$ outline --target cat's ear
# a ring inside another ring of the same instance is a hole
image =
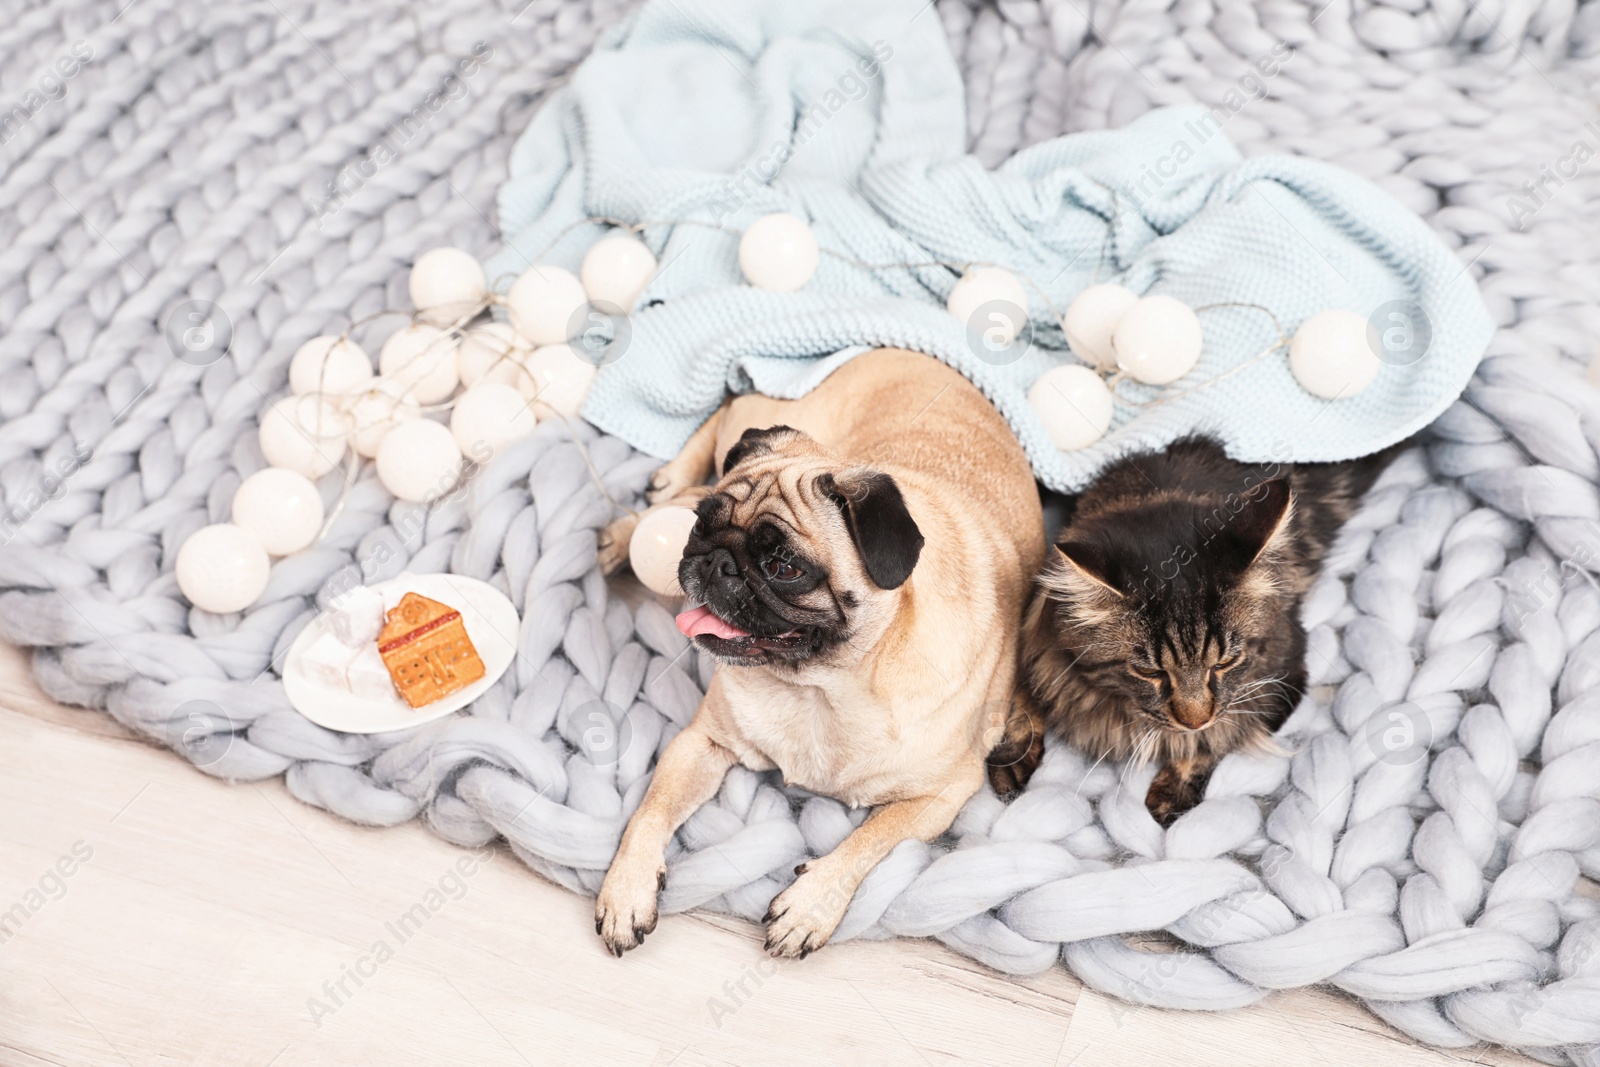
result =
[[[1247,565],[1253,563],[1286,534],[1288,523],[1293,511],[1293,494],[1287,478],[1279,478],[1261,484],[1246,496],[1246,504],[1230,523],[1229,531],[1239,547]]]
[[[1069,570],[1094,586],[1101,588],[1120,598],[1124,596],[1110,578],[1110,555],[1106,548],[1095,541],[1068,539],[1056,545],[1057,550]]]

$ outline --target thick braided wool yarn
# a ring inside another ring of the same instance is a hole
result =
[[[543,425],[432,510],[395,503],[365,474],[319,546],[276,564],[261,603],[240,617],[190,610],[172,578],[176,548],[199,525],[225,519],[238,480],[262,466],[254,426],[303,340],[404,301],[406,267],[426,248],[450,243],[488,254],[498,239],[487,215],[511,140],[544,90],[621,11],[601,0],[500,10],[493,4],[60,2],[15,13],[0,33],[5,163],[0,185],[0,489],[7,508],[0,562],[0,635],[30,648],[39,681],[59,699],[103,708],[223,778],[285,777],[299,798],[367,825],[418,818],[461,845],[504,838],[527,865],[579,893],[594,892],[661,747],[691,717],[709,672],[658,604],[619,601],[595,568],[595,536],[618,500],[635,500],[654,462],[582,426]],[[1375,487],[1306,607],[1315,690],[1283,731],[1284,755],[1224,761],[1200,806],[1163,831],[1141,805],[1152,769],[1107,766],[1055,745],[1024,795],[1008,805],[980,793],[942,843],[902,845],[867,878],[834,939],[929,935],[1004,972],[1031,974],[1062,962],[1092,987],[1135,1003],[1212,1010],[1248,1004],[1276,989],[1325,982],[1419,1040],[1448,1047],[1497,1042],[1554,1064],[1600,1065],[1600,908],[1578,883],[1600,873],[1600,492],[1600,397],[1580,379],[1600,332],[1600,222],[1593,217],[1600,138],[1587,93],[1600,77],[1600,3],[1355,2],[946,0],[935,8],[968,77],[973,150],[989,164],[1055,133],[1119,125],[1157,105],[1196,100],[1215,106],[1245,153],[1289,150],[1336,162],[1380,183],[1429,220],[1480,281],[1501,329],[1467,395]],[[466,573],[506,590],[524,616],[514,668],[465,714],[394,735],[344,736],[315,727],[289,708],[274,670],[290,640],[335,591],[406,570]],[[757,920],[800,860],[833,848],[865,814],[738,769],[677,835],[665,909],[711,908]],[[166,338],[169,316],[188,300],[212,301],[232,327],[225,357],[185,362]],[[1177,953],[1142,952],[1121,936],[1156,930],[1180,941]],[[494,54],[447,82],[479,40]]]

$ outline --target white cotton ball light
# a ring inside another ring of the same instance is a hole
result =
[[[414,305],[431,320],[447,326],[475,313],[488,298],[487,281],[484,269],[472,255],[458,248],[442,247],[428,251],[416,261],[409,278],[409,292]]]
[[[429,419],[419,419],[394,426],[384,437],[376,455],[376,468],[379,479],[385,488],[400,500],[418,503],[429,501],[451,490],[459,480],[462,454],[451,431],[442,424]]]
[[[347,410],[353,428],[352,443],[355,450],[362,458],[374,459],[384,437],[395,426],[421,417],[421,407],[416,401],[405,395],[405,386],[393,381],[382,381],[350,402]]]
[[[509,385],[495,382],[481,382],[466,391],[457,399],[451,415],[450,430],[461,452],[481,462],[486,461],[505,446],[534,432],[538,421],[532,406],[519,390]]]
[[[774,213],[762,217],[750,225],[741,237],[738,252],[741,271],[752,286],[772,291],[789,292],[800,290],[813,276],[819,261],[820,251],[813,229],[803,220],[788,213]]]
[[[1203,338],[1200,323],[1194,311],[1181,301],[1164,294],[1142,297],[1122,315],[1112,334],[1117,366],[1136,380],[1149,385],[1164,385],[1180,379],[1194,368],[1201,353]]]
[[[284,468],[270,467],[255,473],[243,480],[233,496],[231,515],[233,524],[253,533],[269,555],[284,556],[300,551],[316,539],[325,517],[322,500],[315,484],[299,473]]]
[[[1296,330],[1289,347],[1289,367],[1301,387],[1314,396],[1330,400],[1355,394],[1366,388],[1375,378],[1380,368],[1380,361],[1369,342],[1367,320],[1354,312],[1336,309],[1321,312],[1309,318]]]
[[[326,399],[315,395],[284,397],[268,407],[260,419],[259,440],[262,453],[270,466],[286,468],[314,481],[338,465],[345,453],[348,424],[344,415]]]
[[[1118,365],[1112,339],[1116,327],[1127,312],[1140,298],[1126,287],[1111,283],[1103,283],[1089,286],[1078,294],[1069,305],[1063,319],[1064,332],[1071,350],[1081,358],[1104,370],[1112,370]]]
[[[493,322],[468,329],[460,340],[457,352],[458,375],[462,385],[469,388],[477,384],[501,362],[520,360],[531,352],[526,341],[522,340],[508,323]]]
[[[965,325],[971,324],[974,315],[986,304],[1002,302],[1015,309],[1015,314],[989,315],[979,327],[996,329],[1001,334],[995,339],[1003,345],[1009,345],[1027,322],[1028,300],[1025,288],[1015,274],[1002,268],[987,266],[972,266],[951,289],[946,304],[948,312]]]
[[[630,564],[635,574],[646,587],[660,596],[679,597],[684,595],[678,580],[678,569],[688,539],[698,517],[692,509],[678,506],[665,506],[647,511],[636,527],[629,544]]]
[[[218,614],[235,613],[253,604],[265,590],[270,572],[268,552],[253,532],[231,522],[203,527],[190,536],[180,548],[176,560],[176,578],[180,591],[196,608]]]
[[[612,234],[595,243],[585,255],[581,269],[581,282],[590,302],[610,304],[625,312],[631,310],[639,294],[657,269],[657,260],[645,244],[632,235]]]
[[[1110,390],[1102,378],[1088,367],[1072,364],[1053,367],[1038,378],[1029,393],[1030,402],[1057,448],[1067,452],[1082,449],[1100,440],[1109,428],[1114,410],[1114,401]]]
[[[544,346],[534,352],[525,365],[535,378],[535,407],[543,414],[547,411],[553,411],[569,418],[577,416],[598,370],[595,366],[582,358],[567,344]]]
[[[363,389],[375,377],[370,357],[350,339],[331,335],[312,338],[298,349],[291,361],[289,373],[290,390],[297,395],[316,393],[333,396],[343,396]]]
[[[527,400],[533,401],[540,391],[541,383],[529,368],[528,363],[532,356],[533,352],[519,352],[519,358],[507,360],[497,364],[479,380],[477,384],[494,383],[506,385],[515,389]]]
[[[567,341],[573,319],[588,302],[582,283],[569,270],[549,265],[535,265],[518,277],[507,294],[506,305],[515,331],[535,345],[557,344]]]
[[[426,405],[438,403],[448,398],[454,391],[458,382],[457,339],[448,332],[430,324],[415,324],[397,331],[387,339],[380,353],[380,371],[385,379],[398,383],[404,392],[419,404]]]

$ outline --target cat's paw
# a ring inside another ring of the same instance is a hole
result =
[[[1171,765],[1162,767],[1149,787],[1145,801],[1147,809],[1155,820],[1164,827],[1168,827],[1180,816],[1195,806],[1200,800],[1200,783],[1193,778],[1184,776]]]
[[[825,945],[845,914],[850,898],[837,879],[829,878],[814,863],[797,867],[798,879],[773,899],[765,918],[767,928],[765,946],[767,952],[776,957],[802,958]]]
[[[596,931],[609,951],[620,958],[624,952],[643,943],[646,935],[654,931],[658,920],[658,894],[665,886],[665,867],[621,860],[613,863],[604,880],[596,902]]]
[[[992,762],[986,766],[989,781],[996,795],[1003,800],[1010,800],[1023,791],[1037,766],[1038,759],[1029,760],[1025,759],[1018,762],[997,764]]]
[[[1001,799],[1008,799],[1023,791],[1042,760],[1044,725],[1030,705],[1021,705],[1013,710],[999,731],[999,739],[991,748],[986,759],[986,770],[992,788]]]

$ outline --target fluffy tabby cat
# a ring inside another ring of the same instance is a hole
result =
[[[1163,452],[1128,457],[1111,464],[1076,501],[1051,561],[1038,581],[1024,624],[1027,701],[1022,699],[1009,738],[992,759],[992,777],[1023,782],[1039,752],[1037,719],[1092,758],[1153,760],[1161,766],[1145,800],[1150,812],[1164,825],[1198,802],[1215,763],[1230,750],[1264,746],[1297,704],[1305,684],[1305,637],[1298,610],[1335,535],[1396,450],[1348,463],[1252,466],[1229,460],[1216,440],[1195,436],[1175,443]]]

